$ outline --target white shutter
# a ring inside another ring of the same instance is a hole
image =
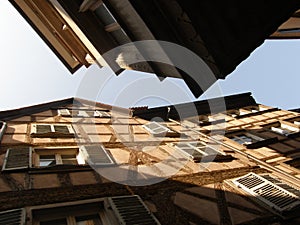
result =
[[[110,205],[121,225],[131,225],[135,224],[148,225],[160,225],[159,221],[158,221],[145,205],[139,196],[135,195],[131,196],[124,196],[112,197],[108,198],[109,205]]]
[[[254,173],[250,173],[246,175],[235,179],[234,178],[233,183],[248,193],[257,198],[266,204],[273,209],[279,212],[287,211],[292,209],[296,206],[300,206],[300,197],[296,195],[282,186],[280,186],[265,178]]]
[[[26,213],[24,208],[20,209],[17,209],[0,212],[0,224],[3,225],[25,225],[26,219]]]
[[[7,125],[5,122],[0,121],[0,143],[3,136],[5,133],[5,132]]]
[[[8,170],[25,169],[31,167],[31,161],[32,163],[31,157],[32,149],[28,147],[24,148],[20,148],[10,149],[7,150],[3,165],[2,170]]]

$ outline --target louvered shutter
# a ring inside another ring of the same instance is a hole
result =
[[[25,225],[26,219],[25,209],[13,209],[15,210],[11,210],[0,212],[0,225]]]
[[[21,148],[9,149],[7,150],[3,166],[2,170],[12,170],[29,168],[31,165],[31,148],[27,147],[29,148]]]
[[[82,146],[80,150],[81,151],[85,159],[87,160],[88,164],[95,165],[100,165],[113,164],[113,161],[109,155],[103,147],[99,145],[95,145],[91,146]]]
[[[279,212],[288,211],[295,207],[300,205],[300,197],[296,195],[282,186],[280,186],[267,179],[254,173],[250,173],[244,176],[233,180],[233,183],[248,193],[256,197],[269,206]]]
[[[135,195],[131,196],[124,196],[112,197],[108,198],[108,201],[111,207],[119,221],[121,225],[158,225],[160,224],[156,218],[154,216],[144,204],[139,196]]]

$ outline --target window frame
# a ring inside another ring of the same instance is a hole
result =
[[[147,132],[154,136],[159,137],[179,137],[180,135],[181,134],[173,130],[167,126],[161,124],[155,121],[152,121],[148,123],[141,126],[147,131]],[[154,125],[159,126],[157,128],[153,129],[149,127],[147,127],[151,125],[152,124],[156,124]],[[160,132],[155,132],[156,129],[163,129],[166,131]]]
[[[204,142],[200,141],[194,141],[190,142],[187,142],[171,143],[170,146],[177,150],[182,154],[189,159],[193,160],[194,162],[207,161],[211,161],[228,160],[232,158],[231,155],[227,155],[227,154],[217,149],[210,145],[208,145]],[[183,148],[188,148],[193,149],[193,153],[191,154],[185,151]],[[201,154],[203,155],[200,157],[194,157],[193,155],[195,151]],[[207,152],[207,148],[214,151],[215,154],[211,154]],[[183,144],[187,145],[185,147],[181,146],[178,146],[178,144],[181,145]],[[203,145],[200,148],[199,144]],[[200,149],[203,148],[203,150]]]
[[[279,121],[279,126],[272,126],[269,128],[272,132],[288,137],[296,136],[300,135],[300,129],[298,125],[297,124],[286,121]]]
[[[55,123],[50,124],[40,123],[33,123],[32,125],[31,123],[30,135],[31,137],[36,138],[74,138],[75,136],[75,131],[71,124]],[[40,126],[38,125],[46,126],[50,126],[50,132],[42,133],[37,133],[37,126]],[[57,132],[55,129],[55,126],[66,126],[68,130],[68,133]]]
[[[94,115],[95,117],[104,118],[111,118],[111,114],[108,112],[107,111],[95,110]]]
[[[60,108],[62,109],[57,109],[57,112],[59,116],[66,117],[71,117],[72,114],[71,113],[69,109],[65,108]]]
[[[98,205],[101,210],[100,212],[97,212],[103,224],[124,224],[123,216],[121,217],[114,201],[115,200],[122,200],[122,198],[137,198],[140,202],[138,208],[142,207],[147,216],[151,217],[157,225],[161,225],[157,219],[145,204],[143,200],[137,195],[127,195],[123,196],[118,196],[98,198],[92,199],[82,200],[70,202],[64,202],[52,204],[32,206],[27,208],[29,213],[28,216],[30,221],[32,221],[34,225],[40,225],[40,222],[37,217],[39,213],[43,213],[45,215],[49,215],[49,219],[51,219],[51,213],[44,213],[48,210],[51,212],[61,209],[59,208],[69,207],[73,208],[73,211],[67,210],[61,210],[61,212],[65,212],[65,215],[61,215],[61,218],[65,218],[76,215],[81,214],[80,207],[86,210],[89,206]],[[75,219],[74,221],[72,218],[67,221],[69,225],[74,225]],[[139,220],[141,219],[138,213],[134,215],[137,215]],[[126,215],[126,210],[122,212]],[[129,211],[129,215],[132,215],[131,211]]]
[[[86,161],[84,160],[78,147],[50,147],[40,148],[36,147],[38,148],[33,148],[33,159],[32,168],[44,169],[53,167],[58,166],[75,166],[73,167],[83,166],[87,165]],[[40,156],[43,155],[53,155],[56,163],[55,165],[41,166],[40,163]],[[77,163],[76,165],[72,164],[64,164],[63,162],[62,155],[65,155],[73,155],[73,153],[76,157]]]
[[[237,144],[245,147],[248,149],[253,149],[267,146],[268,145],[278,142],[278,138],[277,137],[271,138],[264,138],[264,137],[245,130],[241,130],[239,131],[235,131],[226,133],[225,136],[227,139]],[[245,136],[247,136],[255,140],[257,140],[256,141],[249,144],[243,143],[243,144],[231,139],[235,136],[238,135],[241,134]]]

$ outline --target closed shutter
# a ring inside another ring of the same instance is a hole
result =
[[[124,196],[112,197],[108,198],[108,201],[111,207],[119,221],[121,225],[158,225],[160,224],[156,218],[154,216],[144,204],[139,196],[135,195],[131,196]]]
[[[296,195],[282,185],[285,182],[281,182],[280,186],[270,179],[267,179],[254,173],[250,173],[244,176],[233,180],[233,183],[248,193],[254,196],[259,199],[273,209],[279,212],[287,211],[292,209],[295,207],[300,205],[300,197]]]
[[[0,212],[0,225],[25,225],[26,219],[25,209],[13,209],[15,210],[10,210],[2,212]]]
[[[109,155],[103,147],[99,145],[95,145],[91,146],[82,146],[80,150],[82,153],[85,159],[87,160],[88,164],[95,165],[100,165],[113,164],[113,161]]]
[[[31,148],[27,147],[29,148],[21,148],[9,149],[7,150],[3,166],[2,170],[12,170],[29,168],[31,165]]]

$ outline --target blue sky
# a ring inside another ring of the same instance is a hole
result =
[[[0,74],[1,80],[0,97],[1,95],[0,110],[15,108],[76,96],[83,87],[87,89],[84,79],[89,74],[97,74],[101,77],[99,81],[105,84],[101,89],[101,94],[97,93],[98,100],[110,104],[118,104],[126,107],[134,105],[147,105],[151,106],[195,100],[183,82],[175,79],[170,79],[160,82],[155,76],[138,72],[126,72],[118,77],[112,76],[108,70],[98,68],[94,66],[89,69],[81,69],[72,76],[68,71],[8,1],[0,1],[0,23],[2,34],[0,38],[0,64],[2,68]],[[300,50],[300,40],[268,40],[258,48],[243,62],[238,66],[236,70],[223,81],[219,81],[207,92],[206,97],[220,96],[219,87],[223,95],[227,95],[245,92],[252,92],[257,102],[267,105],[284,109],[300,108],[299,94],[300,74],[299,54]],[[145,82],[149,90],[145,88]],[[124,95],[124,99],[119,98]]]

